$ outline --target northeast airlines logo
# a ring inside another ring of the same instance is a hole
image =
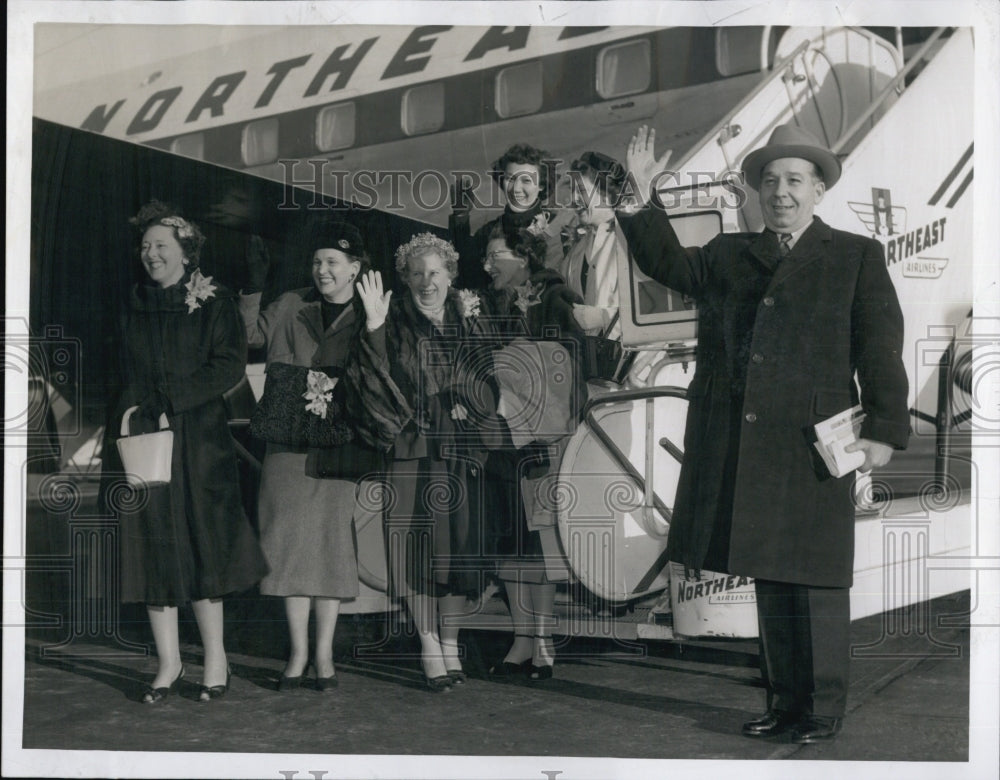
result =
[[[940,278],[948,263],[948,258],[936,256],[933,248],[945,240],[946,215],[908,231],[907,220],[907,208],[893,204],[890,189],[873,187],[871,202],[848,201],[849,205],[875,239],[881,240],[885,248],[887,267],[901,262],[904,277],[935,279]],[[971,161],[973,149],[971,144],[928,201],[928,206],[936,206],[944,200],[944,208],[952,209],[968,188],[973,176]],[[960,174],[967,169],[967,173],[959,180]]]

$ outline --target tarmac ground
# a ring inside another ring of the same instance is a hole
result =
[[[196,701],[202,658],[191,623],[182,625],[182,654],[187,673],[178,693],[155,705],[140,704],[141,693],[156,669],[144,613],[123,612],[120,632],[113,638],[58,638],[59,629],[29,630],[25,648],[23,748],[55,750],[226,752],[273,754],[473,756],[563,756],[661,759],[718,759],[960,762],[968,760],[969,718],[969,596],[968,592],[853,622],[849,709],[841,735],[832,743],[799,746],[784,738],[752,739],[740,735],[741,724],[765,709],[755,640],[665,642],[559,637],[554,678],[540,683],[494,681],[487,673],[490,663],[504,657],[510,635],[504,631],[467,629],[460,635],[469,682],[442,695],[431,692],[422,681],[417,642],[396,615],[341,617],[334,647],[340,687],[323,693],[311,686],[283,694],[275,690],[287,648],[280,600],[256,597],[227,604],[227,647],[234,677],[227,696],[206,704]],[[262,776],[281,777],[277,772],[262,768]]]

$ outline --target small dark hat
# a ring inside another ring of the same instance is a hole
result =
[[[314,251],[320,249],[335,249],[356,258],[361,258],[365,256],[365,246],[360,233],[356,227],[343,221],[328,221],[315,225],[310,235],[310,249]]]
[[[814,163],[822,170],[824,182],[827,189],[831,189],[841,176],[841,164],[838,158],[812,134],[803,128],[790,124],[775,127],[766,145],[750,153],[745,157],[742,168],[747,184],[752,188],[759,191],[761,176],[764,167],[773,160],[785,158],[800,158]]]

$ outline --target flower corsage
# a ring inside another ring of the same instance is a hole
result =
[[[537,214],[527,226],[525,229],[533,235],[537,236],[543,234],[546,230],[548,226],[549,220],[547,213],[543,211]]]
[[[541,294],[543,287],[542,283],[536,284],[532,284],[529,280],[520,285],[513,288],[516,295],[514,303],[521,311],[523,314],[527,314],[529,307],[536,305],[541,303]]]
[[[457,290],[461,315],[465,319],[474,318],[480,316],[480,306],[481,304],[479,296],[474,291],[465,289]]]
[[[192,273],[189,281],[185,285],[188,292],[185,297],[185,302],[188,307],[188,314],[193,313],[196,309],[200,308],[203,302],[215,296],[216,287],[212,282],[212,277],[202,275],[199,269],[195,269]]]
[[[337,378],[332,378],[320,371],[309,370],[307,377],[307,390],[302,396],[307,399],[306,410],[326,420],[328,405],[332,400],[332,392],[338,382]]]

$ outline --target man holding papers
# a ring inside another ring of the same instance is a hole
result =
[[[703,247],[683,248],[656,198],[617,213],[637,265],[655,280],[698,299],[699,313],[696,371],[690,386],[684,460],[668,544],[669,559],[683,563],[692,577],[703,569],[755,577],[762,652],[768,685],[768,712],[743,726],[746,736],[766,737],[788,732],[799,744],[832,739],[839,732],[846,705],[854,535],[853,472],[838,479],[830,474],[817,450],[815,425],[860,404],[864,414],[857,440],[846,449],[863,454],[862,471],[887,464],[894,448],[905,448],[909,432],[907,381],[900,355],[903,335],[902,313],[877,240],[829,228],[813,211],[841,174],[840,161],[806,130],[787,124],[776,128],[766,145],[746,156],[742,166],[748,185],[757,191],[766,229],[760,233],[720,234]],[[638,197],[648,201],[658,173],[666,169],[669,153],[658,161],[654,154],[654,131],[642,127],[632,139],[626,156]]]

